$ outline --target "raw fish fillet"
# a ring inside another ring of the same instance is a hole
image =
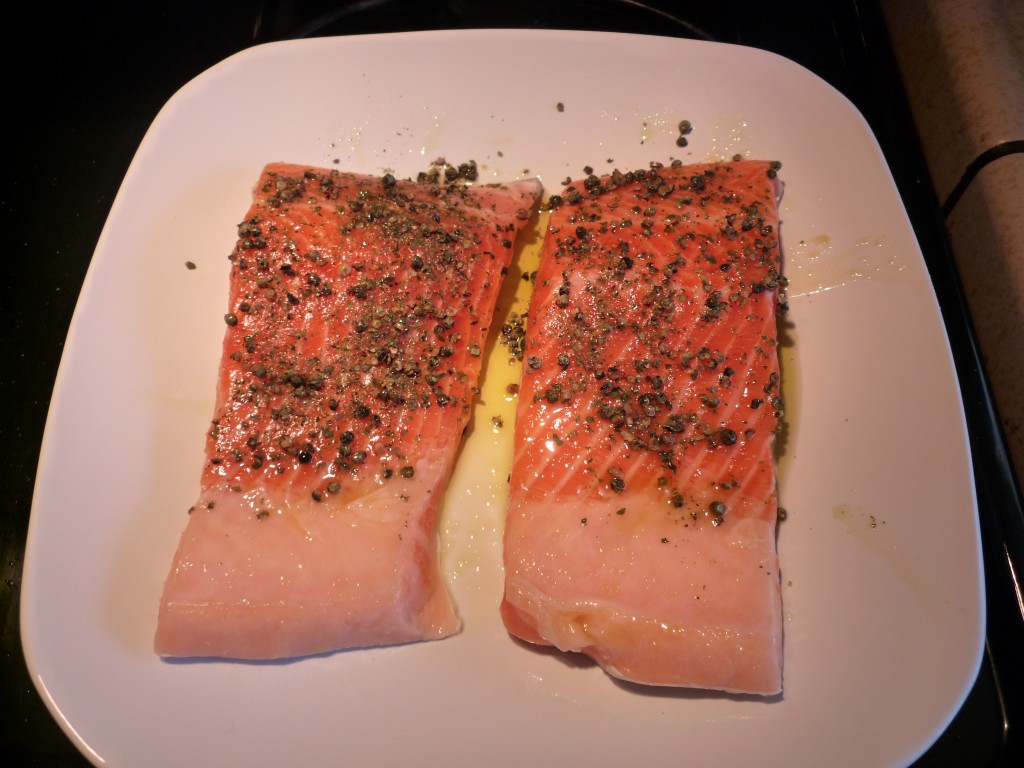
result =
[[[495,302],[520,231],[541,193],[536,179],[502,185],[420,183],[276,163],[262,171],[231,258],[230,303],[215,406],[198,502],[192,507],[163,591],[155,640],[158,655],[268,659],[314,654],[345,648],[442,638],[458,631],[460,623],[439,569],[436,520],[462,434],[468,421]]]
[[[693,166],[677,164],[573,182],[554,199],[530,306],[504,545],[505,588],[501,611],[507,630],[523,640],[587,654],[615,677],[639,683],[775,695],[782,687],[782,626],[779,567],[776,551],[777,498],[773,443],[781,411],[776,322],[781,309],[777,163],[741,161]]]

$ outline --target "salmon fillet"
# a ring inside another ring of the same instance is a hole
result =
[[[534,179],[503,185],[420,183],[286,164],[272,164],[263,169],[231,255],[230,300],[215,406],[198,502],[192,507],[163,590],[154,647],[160,655],[269,659],[321,653],[349,647],[391,644],[446,637],[461,625],[440,572],[437,550],[437,515],[475,393],[485,343],[499,288],[513,254],[513,244],[540,196],[540,183]]]
[[[589,655],[613,676],[640,683],[768,694],[781,691],[782,629],[779,567],[776,552],[777,498],[773,443],[781,412],[776,317],[781,309],[777,163],[741,161],[693,166],[671,165],[571,182],[553,202],[529,311],[504,546],[505,586],[501,612],[507,630],[523,640]]]

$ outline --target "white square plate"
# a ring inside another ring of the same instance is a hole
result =
[[[748,48],[675,39],[593,33],[494,30],[383,35],[276,43],[241,52],[188,83],[160,112],[129,169],[98,244],[71,328],[52,402],[38,474],[23,580],[23,642],[31,673],[54,715],[90,760],[109,766],[452,765],[698,765],[875,766],[907,764],[929,746],[957,711],[976,677],[984,637],[984,603],[976,507],[962,408],[947,341],[922,256],[887,166],[867,125],[848,101],[817,77],[779,56]],[[505,355],[493,353],[481,404],[447,497],[442,523],[443,565],[466,625],[461,635],[438,642],[340,653],[282,663],[164,662],[150,650],[161,587],[198,484],[222,338],[230,251],[262,165],[278,160],[412,176],[438,157],[480,163],[483,181],[538,175],[550,192],[589,163],[599,172],[644,167],[651,161],[722,159],[737,155],[783,161],[782,239],[792,307],[784,363],[787,428],[781,448],[781,499],[790,516],[779,528],[785,623],[785,694],[772,700],[618,684],[589,663],[523,647],[506,635],[497,612],[501,591],[500,541],[512,429],[490,430],[490,416],[507,406],[495,384],[510,375]],[[695,125],[687,148],[675,146],[682,118]]]

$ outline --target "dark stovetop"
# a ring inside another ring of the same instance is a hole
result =
[[[4,51],[8,122],[14,126],[13,169],[0,204],[7,238],[0,305],[0,443],[3,513],[0,517],[4,580],[0,593],[3,626],[0,671],[0,758],[7,765],[71,766],[88,765],[48,714],[26,671],[19,636],[20,577],[35,471],[48,405],[67,329],[92,253],[118,187],[142,137],[164,102],[190,79],[227,56],[253,44],[290,37],[443,28],[514,27],[597,29],[710,39],[768,49],[804,65],[844,93],[864,113],[885,154],[917,234],[940,301],[957,364],[971,438],[983,535],[988,596],[988,650],[975,686],[958,717],[917,766],[1021,765],[1024,685],[1021,668],[1007,662],[1024,644],[1024,626],[1010,567],[1023,567],[1020,495],[1008,463],[933,194],[880,13],[870,0],[765,4],[609,0],[501,3],[466,0],[353,0],[349,2],[244,0],[228,4],[182,0],[171,4],[141,3],[127,11],[116,3],[89,3],[59,10],[42,3],[23,8],[19,39],[9,31]]]

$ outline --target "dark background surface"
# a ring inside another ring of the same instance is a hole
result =
[[[44,4],[23,7],[22,19],[10,26],[3,50],[5,109],[13,166],[0,199],[0,223],[4,236],[0,300],[0,539],[4,583],[0,585],[0,763],[18,766],[87,766],[48,713],[26,671],[19,635],[20,579],[36,467],[48,405],[70,319],[98,237],[122,179],[143,135],[166,100],[189,80],[228,55],[260,42],[311,35],[497,26],[593,29],[682,36],[743,44],[774,51],[809,68],[838,88],[864,113],[885,153],[919,238],[942,307],[957,364],[971,436],[985,550],[989,619],[988,650],[973,692],[948,730],[918,764],[923,767],[1024,765],[1020,745],[1022,665],[1012,658],[1024,650],[1024,628],[1008,569],[1020,547],[1020,496],[1010,472],[932,191],[880,13],[873,2],[793,2],[782,8],[766,4],[626,1],[489,3],[464,0],[408,2],[369,1],[341,3],[240,0],[229,5],[184,0],[171,4],[142,4],[127,10],[114,3],[91,3],[63,9]]]

